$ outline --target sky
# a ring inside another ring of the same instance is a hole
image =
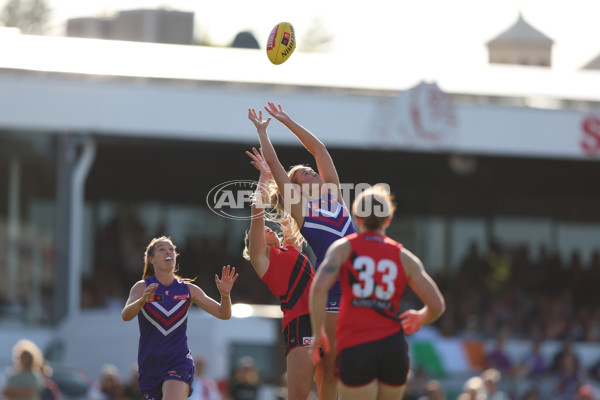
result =
[[[553,68],[564,70],[576,70],[600,54],[600,0],[455,0],[344,0],[303,0],[299,2],[264,0],[47,0],[53,11],[53,34],[63,35],[67,18],[87,16],[110,16],[121,10],[141,8],[164,8],[195,12],[196,34],[208,35],[212,43],[218,45],[229,45],[239,31],[252,31],[263,48],[271,28],[279,22],[287,21],[294,25],[300,51],[303,35],[319,20],[324,31],[335,38],[326,49],[330,53],[374,58],[384,63],[391,57],[405,57],[433,63],[456,58],[476,64],[485,63],[487,58],[486,42],[501,33],[516,21],[519,13],[533,26],[554,40]],[[7,1],[0,0],[0,6]]]

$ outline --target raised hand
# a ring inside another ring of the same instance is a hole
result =
[[[228,266],[223,266],[221,278],[216,274],[215,277],[215,281],[218,289],[222,296],[223,295],[228,296],[232,289],[234,282],[238,279],[239,274],[235,273],[235,267],[231,268],[229,264]]]
[[[283,120],[290,120],[290,118],[288,114],[282,110],[282,106],[278,104],[277,106],[272,102],[268,102],[268,106],[265,106],[265,110],[273,117],[277,119],[278,121],[283,122]]]
[[[272,175],[269,167],[262,154],[262,149],[258,150],[253,146],[252,153],[246,150],[246,154],[252,159],[251,163],[255,168],[261,172],[261,174],[265,174]]]
[[[248,113],[248,117],[253,124],[254,124],[256,128],[259,133],[265,133],[271,119],[270,117],[265,120],[262,119],[262,111],[259,111],[258,114],[254,108],[249,108]]]

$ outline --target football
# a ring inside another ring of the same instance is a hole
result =
[[[291,23],[287,22],[281,22],[274,27],[271,32],[268,39],[266,48],[268,57],[273,64],[278,65],[283,63],[288,59],[295,50],[296,44],[294,29]]]

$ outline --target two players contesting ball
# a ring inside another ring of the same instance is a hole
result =
[[[393,216],[393,207],[391,195],[375,187],[358,195],[352,210],[360,233],[355,232],[341,195],[338,175],[332,159],[324,144],[313,134],[290,117],[279,104],[269,103],[265,111],[287,127],[302,143],[315,159],[319,171],[300,164],[286,171],[281,164],[266,130],[271,119],[262,120],[262,111],[249,109],[249,118],[256,126],[262,153],[275,182],[274,204],[289,214],[317,257],[315,267],[317,274],[312,285],[310,307],[314,362],[317,366],[315,375],[320,400],[337,400],[338,391],[342,399],[397,399],[402,397],[409,367],[407,345],[403,335],[415,333],[424,324],[435,322],[444,310],[444,301],[435,283],[426,272],[420,260],[398,243],[385,236],[385,231]],[[400,299],[407,283],[425,305],[421,310],[409,310],[400,314]],[[329,383],[328,373],[332,373],[333,387]],[[338,289],[331,291],[339,277]],[[295,194],[289,198],[284,197],[284,193]],[[292,197],[302,201],[291,202]],[[333,380],[334,372],[339,382]],[[335,335],[335,342],[328,341]]]
[[[312,357],[315,365],[328,364],[335,358],[335,376],[339,381],[339,396],[343,400],[389,400],[403,398],[409,367],[408,346],[403,334],[414,334],[425,324],[435,322],[445,310],[444,299],[433,279],[428,275],[420,259],[400,244],[384,234],[392,219],[395,208],[392,195],[380,187],[373,187],[357,195],[351,210],[359,232],[349,229],[337,232],[342,238],[316,236],[308,231],[306,221],[314,225],[311,218],[328,219],[331,214],[319,212],[322,202],[330,212],[332,200],[344,214],[348,212],[338,193],[325,192],[320,194],[302,193],[302,204],[287,207],[301,232],[317,255],[316,275],[310,287],[309,303],[313,336]],[[333,162],[326,148],[314,135],[291,119],[280,107],[270,103],[265,110],[289,128],[315,157],[319,172],[313,180],[319,185],[328,182],[339,188],[339,179]],[[263,122],[261,112],[249,109],[249,117],[256,127],[265,157],[255,155],[272,170],[279,194],[285,193],[284,186],[291,185],[302,192],[298,180],[293,181],[297,171],[307,169],[299,167],[286,172],[281,165],[266,132],[270,118]],[[267,54],[272,64],[281,64],[288,59],[296,44],[293,27],[288,23],[280,23],[272,29],[267,45]],[[338,391],[327,387],[327,374],[332,373],[330,364],[315,376],[321,400],[336,400]],[[401,313],[400,300],[407,283],[424,305],[420,310],[408,310]],[[339,286],[341,293],[339,310],[328,309],[332,295],[332,287]],[[329,342],[333,326],[335,342]],[[335,318],[325,318],[334,315],[338,310],[340,315]],[[277,203],[284,205],[280,195]],[[335,223],[338,228],[345,224]]]
[[[424,324],[434,322],[444,311],[444,299],[418,258],[402,246],[385,235],[394,211],[391,195],[375,187],[358,194],[351,210],[359,230],[356,234],[339,192],[339,179],[332,160],[324,144],[311,133],[291,119],[281,106],[269,103],[265,110],[291,130],[314,157],[319,171],[300,165],[286,172],[279,161],[266,131],[270,118],[262,121],[262,113],[249,109],[249,118],[256,127],[264,153],[255,150],[248,152],[266,185],[269,180],[276,188],[275,193],[286,193],[284,186],[301,192],[302,205],[291,205],[291,214],[283,216],[281,228],[286,231],[283,242],[267,227],[255,206],[248,246],[248,256],[256,272],[276,295],[292,291],[291,296],[281,296],[282,308],[287,310],[283,334],[286,338],[288,370],[291,374],[289,399],[304,399],[316,370],[320,400],[337,399],[335,387],[330,388],[326,378],[329,369],[326,361],[335,358],[341,400],[397,399],[402,397],[408,372],[408,352],[404,334],[413,334]],[[187,343],[187,316],[190,305],[194,303],[219,319],[231,318],[231,291],[238,276],[231,266],[223,267],[221,277],[215,275],[215,282],[221,296],[220,303],[209,297],[190,280],[177,275],[176,248],[169,236],[152,239],[146,250],[143,278],[134,284],[121,315],[124,321],[138,317],[140,340],[138,356],[140,386],[147,400],[184,400],[191,395],[194,367]],[[293,27],[288,23],[281,23],[274,28],[269,38],[267,53],[272,63],[280,64],[288,60],[296,45]],[[400,298],[407,283],[425,305],[419,310],[400,311]],[[302,239],[306,239],[318,256],[316,276],[307,258],[301,252]],[[321,184],[334,183],[335,194],[325,192],[321,197],[311,190],[305,191],[303,183]],[[333,205],[340,211],[339,220],[333,221],[326,211]],[[330,342],[328,332],[327,326],[335,328],[335,342]],[[330,223],[339,224],[341,230],[332,237]],[[302,285],[292,284],[291,276],[301,276]],[[313,338],[312,357],[315,369],[310,364],[311,333]],[[330,290],[338,281],[341,286],[341,290]],[[387,209],[383,216],[374,212]],[[327,322],[336,320],[337,328]],[[302,325],[303,330],[290,328]]]

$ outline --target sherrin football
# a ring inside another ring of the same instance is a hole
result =
[[[289,59],[294,50],[295,50],[296,44],[294,29],[290,22],[281,22],[274,27],[271,32],[268,39],[266,48],[268,57],[271,62],[276,65],[282,64],[284,62]]]

